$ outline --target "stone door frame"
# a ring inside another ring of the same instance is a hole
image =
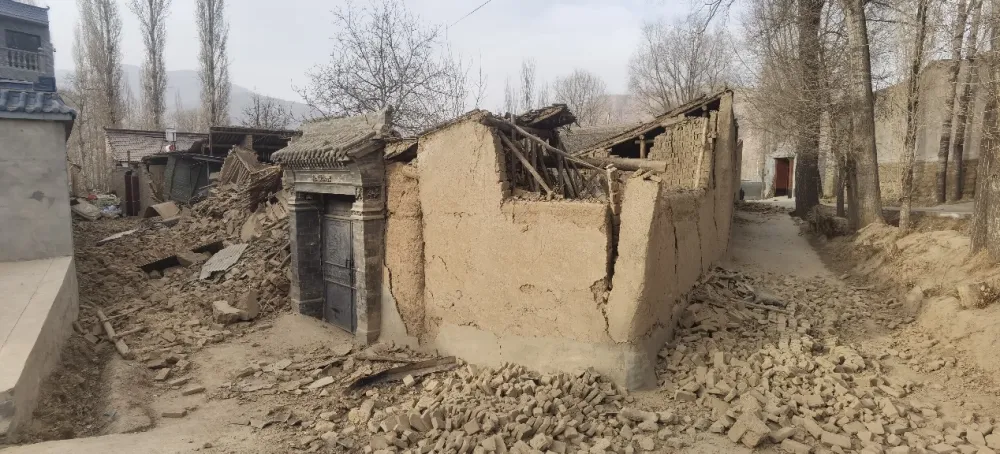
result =
[[[381,323],[381,302],[385,215],[384,188],[384,169],[362,169],[352,166],[338,169],[308,169],[286,170],[285,179],[293,183],[294,193],[289,203],[290,215],[291,268],[292,272],[290,295],[293,310],[302,314],[322,319],[326,295],[323,277],[322,240],[323,194],[353,195],[356,199],[347,218],[352,222],[353,256],[355,268],[355,342],[362,345],[374,343],[379,338]]]

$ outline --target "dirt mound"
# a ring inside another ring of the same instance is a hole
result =
[[[989,372],[1000,372],[1000,361],[994,353],[1000,334],[1000,305],[995,304],[1000,283],[1000,268],[983,254],[970,255],[970,238],[957,230],[939,230],[915,231],[905,235],[897,228],[890,225],[874,224],[861,229],[856,236],[835,239],[824,246],[827,252],[845,263],[853,264],[850,273],[900,296],[895,299],[902,303],[911,314],[917,315],[917,321],[920,326],[939,337],[955,342],[959,349],[972,357],[979,368]]]

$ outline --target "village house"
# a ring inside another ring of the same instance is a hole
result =
[[[66,141],[77,113],[64,103],[56,91],[46,9],[6,0],[0,0],[0,33],[5,41],[0,53],[0,208],[0,291],[5,296],[0,303],[0,437],[16,435],[17,430],[29,421],[36,405],[41,382],[57,364],[63,342],[70,332],[78,310],[78,296],[72,233],[66,151]]]
[[[291,138],[299,135],[300,131],[259,129],[231,126],[211,127],[208,133],[178,132],[172,130],[154,131],[105,128],[106,146],[115,162],[111,188],[122,200],[122,214],[129,216],[142,215],[147,208],[159,203],[169,201],[190,203],[197,197],[204,196],[214,174],[221,170],[224,160],[231,150],[238,148],[252,151],[260,162],[270,162],[270,155],[285,147]]]
[[[513,118],[502,118],[476,110],[411,138],[399,138],[392,129],[387,112],[307,123],[301,137],[273,156],[295,191],[290,203],[291,299],[296,311],[323,319],[352,333],[362,345],[386,339],[461,357],[472,362],[494,366],[511,361],[544,371],[594,369],[632,388],[655,385],[655,355],[672,334],[684,307],[685,295],[728,249],[734,201],[738,195],[740,150],[730,91],[699,99],[575,153],[567,152],[556,129],[576,120],[565,106],[553,106]]]

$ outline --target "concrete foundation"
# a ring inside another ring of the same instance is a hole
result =
[[[62,343],[71,332],[71,325],[78,315],[77,281],[72,257],[59,257],[39,260],[0,263],[0,294],[4,294],[4,304],[0,305],[0,437],[6,436],[10,439],[16,439],[18,429],[29,421],[37,403],[38,393],[44,379],[58,363]]]

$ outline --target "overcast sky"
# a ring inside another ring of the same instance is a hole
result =
[[[486,0],[405,0],[406,5],[423,20],[445,25],[456,24],[448,29],[447,37],[453,48],[469,59],[481,62],[488,79],[487,98],[484,107],[492,110],[501,104],[505,77],[516,75],[522,58],[535,58],[539,80],[549,81],[576,68],[587,69],[603,77],[611,93],[627,92],[627,61],[639,38],[639,30],[643,21],[658,17],[673,18],[685,15],[703,0],[492,0],[472,15],[462,18]],[[305,74],[312,66],[329,60],[333,30],[332,8],[341,0],[228,0],[227,11],[230,27],[229,46],[232,82],[274,97],[300,101],[294,87],[305,83]],[[197,37],[194,21],[195,0],[173,0],[165,56],[168,70],[197,69]],[[78,19],[76,0],[40,0],[39,4],[50,7],[51,32],[56,50],[56,69],[72,70],[73,31]],[[123,39],[124,63],[139,65],[144,57],[136,19],[126,6],[126,0],[119,0],[125,26]]]

